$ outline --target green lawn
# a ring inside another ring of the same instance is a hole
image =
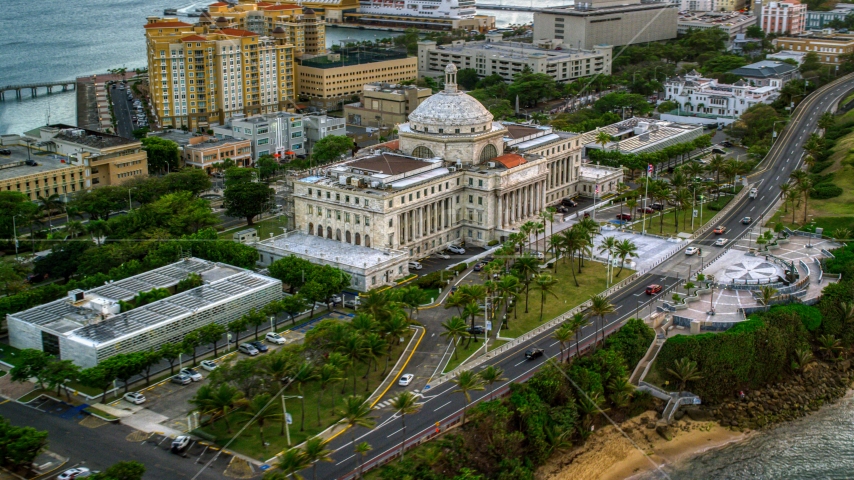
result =
[[[423,289],[428,299],[428,302],[430,298],[434,299],[434,301],[439,298],[440,294],[439,289]]]
[[[468,345],[465,339],[461,340],[457,346],[456,351],[452,353],[451,358],[442,373],[446,373],[451,371],[471,356],[475,351],[479,350],[485,354],[481,335],[479,342],[471,341]],[[491,351],[507,343],[504,340],[491,340],[487,351]]]
[[[18,357],[20,350],[16,348],[9,345],[2,345],[0,348],[0,359],[4,362],[12,365],[17,367],[18,361]]]
[[[705,203],[702,210],[702,218],[700,215],[700,206],[697,204],[698,215],[694,220],[694,229],[691,228],[691,210],[681,211],[678,214],[678,228],[674,227],[674,214],[672,209],[664,213],[663,228],[662,228],[660,214],[658,213],[647,217],[645,221],[647,232],[655,235],[672,236],[682,232],[687,233],[692,233],[697,230],[714,217],[719,212],[708,209]],[[635,224],[631,230],[641,232],[643,227],[643,221]]]
[[[258,231],[259,240],[270,238],[270,232],[275,236],[280,235],[283,233],[282,227],[287,227],[287,218],[283,215],[258,221],[256,220],[252,227]],[[220,239],[231,240],[234,233],[250,228],[250,227],[244,226],[238,227],[223,231],[218,234]]]
[[[296,398],[287,400],[287,412],[293,416],[293,422],[290,426],[291,444],[296,445],[317,434],[336,422],[341,417],[334,413],[334,408],[343,406],[343,397],[353,394],[353,377],[356,377],[356,394],[369,396],[378,386],[384,378],[382,374],[386,361],[384,357],[379,359],[379,367],[372,366],[367,382],[362,378],[366,370],[365,364],[360,363],[348,369],[345,382],[328,387],[321,403],[320,398],[320,386],[318,382],[312,382],[304,385],[302,394],[305,398],[305,428],[301,431],[302,401]],[[264,429],[264,438],[269,444],[266,448],[262,445],[258,427],[254,423],[245,429],[229,448],[243,454],[262,461],[287,448],[285,435],[281,434],[282,424],[280,420],[266,422]],[[229,418],[233,432],[229,433],[224,419],[202,427],[202,431],[215,437],[218,444],[225,445],[240,429],[246,420],[237,413],[232,413]],[[401,344],[393,348],[388,367],[391,370],[411,338],[411,331],[406,336]],[[301,395],[295,383],[285,391],[284,395]],[[281,403],[277,402],[275,408],[281,410]],[[335,406],[333,406],[333,389],[334,393]],[[320,415],[320,422],[318,425],[318,411]]]
[[[606,287],[606,265],[591,261],[585,261],[581,274],[577,274],[577,261],[573,262],[580,287],[576,287],[569,266],[569,262],[565,263],[561,259],[558,263],[557,273],[550,271],[558,280],[554,292],[556,296],[547,295],[541,322],[540,317],[540,303],[541,295],[539,291],[531,290],[529,300],[528,313],[525,313],[525,296],[523,291],[516,304],[518,318],[514,318],[512,312],[508,314],[508,324],[509,328],[500,332],[501,337],[515,338],[550,320],[584,302],[594,295],[601,293]],[[624,269],[619,278],[613,279],[617,282],[631,274],[632,270]]]

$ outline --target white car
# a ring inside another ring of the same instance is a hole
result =
[[[728,239],[724,238],[718,238],[714,243],[715,246],[724,246],[728,241]]]
[[[65,471],[60,474],[57,478],[59,480],[72,480],[76,478],[82,474],[91,471],[87,468],[83,467],[75,467],[77,468],[72,468]]]
[[[698,253],[699,249],[698,247],[689,247],[685,249],[685,254],[691,256],[689,255],[694,255]]]
[[[196,382],[197,381],[202,381],[203,379],[202,375],[199,372],[192,368],[182,368],[179,373],[186,375],[190,377],[192,381]]]
[[[419,262],[415,261],[412,261],[408,262],[408,268],[411,270],[420,270],[424,267]]]
[[[330,299],[330,302],[334,304],[339,304],[343,302],[343,300],[341,296],[337,295],[333,295]]]
[[[399,380],[399,386],[408,386],[414,378],[414,374],[407,373],[402,375]]]
[[[142,393],[136,392],[128,392],[123,396],[124,400],[136,405],[140,405],[146,401],[146,397]]]
[[[180,453],[184,451],[188,447],[191,440],[189,436],[179,436],[171,443],[171,449],[172,453]]]
[[[205,360],[201,362],[200,363],[201,368],[207,371],[212,371],[219,367],[218,366],[216,362],[212,360]]]
[[[450,259],[450,255],[447,254],[443,252],[439,252],[441,253],[437,253],[436,256],[441,259]]]
[[[457,254],[465,254],[466,252],[467,251],[463,248],[459,246],[455,245],[451,245],[446,249],[452,253]]]
[[[273,332],[268,332],[265,336],[265,341],[275,344],[282,345],[286,343],[286,339],[277,333]]]

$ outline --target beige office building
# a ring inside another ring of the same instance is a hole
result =
[[[432,89],[408,85],[401,85],[382,83],[365,84],[359,102],[344,105],[344,117],[349,124],[377,127],[384,126],[389,127],[406,122],[408,114],[413,111],[427,98],[432,94]]]
[[[221,139],[215,137],[199,136],[190,139],[190,143],[183,150],[183,161],[186,166],[203,169],[208,173],[218,168],[215,164],[219,164],[228,159],[234,161],[237,166],[248,167],[253,165],[252,154],[252,145],[250,140],[235,139],[230,137]]]
[[[821,63],[837,66],[843,62],[840,57],[854,52],[854,34],[843,34],[839,33],[827,34],[822,34],[818,33],[813,35],[805,35],[794,37],[780,37],[773,40],[772,44],[776,47],[784,49],[784,51],[791,51],[799,53],[816,52]]]
[[[307,97],[312,105],[332,110],[341,108],[341,103],[358,97],[362,92],[364,85],[377,82],[396,83],[417,78],[417,57],[408,57],[403,52],[361,52],[361,54],[332,54],[303,60],[298,67],[298,92],[301,97]]]
[[[575,48],[592,49],[600,45],[620,46],[672,39],[677,37],[677,18],[679,4],[667,3],[641,3],[636,0],[621,4],[613,3],[578,3],[574,6],[546,8],[534,13],[533,34],[533,42],[555,39]]]

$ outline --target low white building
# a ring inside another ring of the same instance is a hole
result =
[[[746,33],[747,28],[757,24],[757,17],[750,15],[737,12],[689,11],[681,11],[677,23],[677,31],[680,35],[684,35],[690,30],[695,30],[718,29],[727,33],[730,40],[735,39],[737,35]],[[691,3],[696,0],[690,0]]]
[[[333,135],[342,136],[346,135],[346,118],[331,117],[324,114],[311,114],[303,117],[303,125],[307,142],[307,151],[311,152],[311,147],[319,141],[327,136]]]
[[[768,86],[754,87],[741,79],[733,84],[723,84],[714,79],[704,78],[695,70],[682,77],[678,76],[670,78],[665,82],[665,91],[666,99],[677,103],[679,107],[676,111],[662,114],[660,119],[693,124],[724,125],[732,123],[747,109],[758,104],[769,104],[778,98],[784,80],[772,78],[768,80]]]
[[[610,151],[617,151],[628,154],[648,153],[658,151],[670,146],[691,141],[703,135],[703,126],[677,123],[670,121],[633,117],[583,134],[582,141],[585,157],[590,149],[596,149]],[[603,146],[596,142],[596,136],[602,130],[610,135],[611,141]]]
[[[408,252],[383,248],[375,248],[338,241],[297,231],[292,231],[275,237],[258,242],[254,245],[260,254],[258,264],[263,267],[267,267],[273,262],[287,256],[295,256],[319,265],[329,265],[345,272],[351,276],[351,287],[355,290],[363,292],[379,287],[393,285],[395,280],[409,276],[408,264],[409,258]]]
[[[247,117],[242,114],[235,115],[227,120],[224,126],[213,126],[213,131],[217,138],[222,139],[232,138],[250,140],[252,148],[252,159],[253,165],[261,156],[270,155],[278,158],[306,153],[305,146],[305,135],[302,115],[285,112],[275,112],[277,113],[259,115]]]
[[[604,196],[610,196],[618,193],[618,186],[622,182],[623,174],[622,169],[618,168],[585,163],[580,167],[579,190],[581,196],[590,197],[596,199],[602,198]]]

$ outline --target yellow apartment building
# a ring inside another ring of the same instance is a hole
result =
[[[325,24],[321,16],[317,15],[313,9],[300,6],[295,4],[249,0],[241,0],[236,4],[218,2],[209,6],[209,12],[200,18],[199,25],[214,26],[218,28],[232,28],[250,31],[262,35],[271,35],[279,28],[283,29],[287,39],[295,48],[295,53],[321,54],[326,51]]]
[[[192,130],[207,128],[212,123],[223,123],[225,119],[238,113],[249,115],[274,112],[292,108],[296,91],[295,86],[294,45],[289,43],[285,29],[278,26],[268,37],[248,30],[199,25],[194,26],[172,18],[150,17],[145,25],[150,91],[155,113],[161,127],[187,127]]]
[[[358,53],[332,54],[303,60],[298,67],[298,92],[301,97],[307,97],[313,105],[329,109],[335,109],[343,102],[358,97],[362,92],[364,85],[378,82],[394,84],[417,78],[417,57],[407,57],[405,52],[363,52]]]

